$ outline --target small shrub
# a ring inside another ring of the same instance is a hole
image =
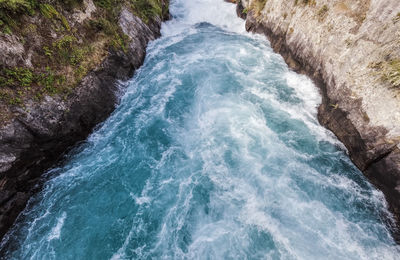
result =
[[[38,75],[37,76],[38,85],[43,87],[42,93],[55,94],[59,92],[60,88],[65,82],[66,78],[62,75],[58,75],[54,73],[50,67],[46,67],[46,71],[45,72]]]
[[[40,11],[42,15],[49,19],[57,18],[60,14],[59,13],[52,5],[48,4],[40,4]]]
[[[19,67],[15,67],[17,68],[8,69],[6,68],[2,70],[2,75],[0,78],[0,82],[2,86],[9,87],[25,87],[29,86],[35,81],[34,74],[30,69]]]
[[[59,50],[63,50],[72,48],[73,42],[74,44],[77,40],[74,36],[70,35],[66,35],[59,40],[53,43],[53,47],[55,47]]]
[[[53,51],[49,48],[51,47],[45,46],[43,48],[44,55],[51,58],[53,54]]]
[[[44,47],[45,54],[50,57],[55,56],[61,61],[61,63],[73,65],[73,66],[77,65],[84,60],[84,59],[89,52],[90,46],[79,46],[77,38],[71,35],[66,35],[52,44],[53,50],[47,47]]]
[[[121,49],[126,53],[128,49],[129,37],[124,34],[121,35],[117,33],[118,34],[115,34],[114,38],[111,42],[111,46],[115,49]]]
[[[322,18],[322,17],[326,15],[326,14],[329,10],[328,6],[327,5],[323,5],[319,11],[318,12],[318,16]]]
[[[115,33],[116,29],[114,25],[109,21],[108,20],[103,18],[98,18],[100,19],[90,20],[89,23],[90,27],[94,29],[97,32],[103,32],[107,35],[112,35]]]
[[[252,1],[252,6],[251,6],[254,11],[255,15],[259,16],[261,13],[261,12],[264,8],[267,2],[267,0],[257,0],[253,2]]]
[[[69,63],[72,65],[76,65],[83,61],[84,58],[87,53],[87,50],[83,48],[74,48],[71,53],[70,57],[69,58]]]
[[[15,98],[10,98],[9,100],[9,104],[12,105],[18,105],[22,104],[22,101],[20,97],[13,97]]]
[[[369,64],[368,67],[374,69],[378,75],[380,75],[382,80],[388,82],[392,87],[396,87],[396,88],[400,87],[400,59],[392,59],[388,61],[386,61],[374,62]]]
[[[84,0],[62,0],[62,4],[63,2],[65,6],[68,10],[71,10],[82,5],[83,1]]]
[[[2,30],[3,33],[11,35],[12,33],[12,32],[11,28],[7,25],[5,25]]]
[[[384,71],[384,76],[383,76],[386,81],[390,82],[392,86],[396,87],[400,87],[400,59],[394,59],[396,60],[391,60],[387,65],[385,70]]]
[[[49,19],[58,19],[63,25],[67,30],[70,30],[70,27],[68,22],[65,17],[56,10],[52,5],[48,4],[40,4],[40,8],[41,14],[45,17]]]
[[[163,15],[163,11],[161,2],[158,0],[130,0],[131,5],[135,12],[143,21],[147,23],[151,20],[156,16],[162,17]]]
[[[21,32],[23,36],[24,35],[25,36],[36,33],[37,31],[37,25],[33,24],[29,24],[24,28],[23,28]]]
[[[93,0],[93,1],[96,6],[109,11],[112,11],[122,5],[120,4],[126,1],[130,1],[128,0]]]
[[[24,0],[0,0],[0,10],[7,13],[14,14],[20,14],[24,13],[33,14],[36,3],[35,1],[31,0],[32,1]]]

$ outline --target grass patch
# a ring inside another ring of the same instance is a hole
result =
[[[0,75],[0,86],[13,88],[21,86],[23,87],[30,86],[34,80],[34,75],[31,69],[17,67],[17,68],[10,69],[6,68],[3,69],[1,74]]]
[[[400,59],[390,59],[392,60],[381,62],[375,62],[368,65],[368,67],[373,69],[377,72],[375,73],[379,75],[383,81],[389,82],[392,87],[399,88],[400,86]]]
[[[0,10],[4,12],[5,13],[14,14],[20,14],[27,13],[31,15],[34,14],[34,10],[37,5],[37,1],[33,0],[0,0]]]
[[[16,67],[12,68],[4,68],[0,70],[0,100],[9,105],[18,106],[22,106],[25,97],[31,97],[32,93],[36,98],[40,98],[43,94],[55,94],[60,93],[64,90],[67,89],[65,84],[66,80],[65,76],[54,72],[50,67],[46,67],[43,72],[36,72],[30,69],[21,67]]]
[[[318,13],[317,13],[320,18],[324,17],[327,13],[329,10],[328,6],[327,5],[323,5],[319,10]]]
[[[264,8],[267,2],[267,0],[257,0],[253,1],[250,7],[250,9],[254,10],[255,15],[258,16],[262,13],[261,12]]]
[[[383,74],[383,78],[387,81],[394,87],[400,87],[400,59],[396,59],[388,62],[384,67]]]
[[[400,12],[398,13],[397,14],[393,19],[393,22],[396,23],[400,21]]]
[[[139,17],[145,22],[147,23],[153,19],[157,16],[162,17],[163,15],[163,11],[162,4],[160,0],[130,0],[131,5],[135,13]]]
[[[165,18],[168,12],[168,7],[163,0],[93,0],[97,10],[92,13],[90,18],[81,23],[75,23],[72,29],[68,20],[71,16],[73,9],[83,7],[83,0],[0,0],[0,32],[14,35],[18,37],[26,50],[34,50],[31,57],[32,67],[25,67],[21,64],[16,67],[10,67],[6,64],[0,64],[0,109],[3,113],[0,118],[7,118],[8,105],[19,106],[23,107],[25,101],[33,99],[39,101],[43,96],[57,94],[65,97],[92,70],[102,62],[110,50],[127,52],[130,41],[129,37],[124,34],[118,23],[120,12],[124,6],[146,23],[151,23],[156,17]]]
[[[40,11],[43,16],[49,19],[58,19],[63,25],[65,29],[70,30],[70,26],[66,18],[55,9],[52,5],[48,4],[40,4]]]
[[[59,13],[55,7],[55,5],[59,6],[61,9],[70,11],[75,8],[82,6],[84,0],[54,0],[50,1],[46,0],[0,0],[0,31],[11,34],[14,29],[19,30],[18,26],[23,15],[32,16],[39,12],[45,17],[49,19],[58,19],[64,26],[69,31],[69,25],[67,19],[60,13]]]
[[[303,5],[316,6],[316,1],[314,0],[301,0]],[[296,0],[295,3],[296,6],[298,3],[298,1]]]

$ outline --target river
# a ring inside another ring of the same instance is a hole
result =
[[[244,21],[236,17],[235,6],[220,0],[173,0],[170,7],[173,19],[163,24],[162,37],[149,45],[145,62],[130,81],[122,83],[123,94],[117,110],[86,141],[71,153],[63,166],[50,170],[42,191],[33,197],[1,245],[5,259],[399,259],[399,249],[390,234],[391,217],[382,193],[374,188],[350,161],[342,144],[317,121],[317,108],[321,101],[318,89],[308,77],[291,72],[280,55],[274,53],[265,37],[245,33]]]

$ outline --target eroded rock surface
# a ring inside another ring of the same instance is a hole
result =
[[[125,80],[131,77],[136,69],[143,63],[148,42],[160,36],[160,28],[162,20],[169,17],[158,17],[145,23],[128,9],[122,9],[119,17],[119,25],[131,42],[125,51],[110,49],[107,55],[99,66],[89,72],[75,88],[67,95],[47,95],[39,102],[33,99],[26,102],[23,107],[15,106],[11,108],[13,117],[0,124],[0,239],[4,235],[13,223],[20,212],[24,209],[29,198],[40,186],[40,177],[47,169],[61,160],[63,155],[76,143],[85,139],[91,132],[95,126],[105,120],[114,109],[118,101],[119,89],[117,85],[117,80]],[[16,64],[27,59],[29,53],[19,44],[13,44],[14,38],[8,37],[9,42],[0,41],[1,61]],[[89,18],[94,9],[93,1],[89,0],[86,5],[86,9],[75,13],[73,17],[77,23]]]
[[[240,0],[237,7],[238,15],[246,18],[246,29],[253,32],[265,34],[269,39],[274,50],[282,55],[292,69],[310,75],[320,87],[323,98],[318,114],[321,124],[332,130],[348,149],[350,157],[355,164],[377,187],[383,191],[395,216],[400,220],[400,153],[399,149],[400,133],[400,73],[398,65],[400,60],[400,3],[396,0],[324,0],[318,1]]]

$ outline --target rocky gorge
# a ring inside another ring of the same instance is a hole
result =
[[[1,12],[0,57],[0,120],[0,239],[6,233],[33,193],[40,188],[42,175],[45,170],[62,160],[64,154],[78,142],[84,140],[92,131],[95,126],[105,120],[115,108],[119,98],[118,81],[129,79],[144,60],[148,42],[160,36],[161,21],[169,18],[168,1],[158,1],[78,0],[76,1],[25,1],[15,2],[0,1]]]
[[[274,50],[282,55],[289,66],[296,71],[309,75],[320,88],[323,99],[318,111],[318,117],[321,124],[330,129],[347,148],[352,161],[368,178],[377,187],[382,190],[398,223],[400,219],[400,95],[400,4],[395,0],[363,0],[355,1],[341,0],[329,1],[295,0],[291,1],[265,0],[240,0],[237,4],[237,14],[246,20],[246,30],[266,35],[270,41]],[[400,240],[397,232],[396,239]]]
[[[156,0],[0,0],[0,205],[0,259],[355,259],[397,259],[400,252],[396,227],[397,207],[398,134],[397,91],[399,84],[398,34],[399,14],[395,1],[338,1],[290,0],[286,1]]]
[[[129,79],[144,61],[147,43],[160,36],[161,22],[169,18],[167,1],[72,0],[61,3],[54,1],[31,1],[26,5],[8,5],[1,1],[0,70],[0,238],[4,235],[24,208],[32,194],[41,188],[42,174],[56,163],[62,162],[63,156],[78,143],[83,140],[112,113],[119,100],[120,88],[117,81]],[[296,0],[281,1],[273,0],[239,0],[237,4],[237,14],[246,20],[246,30],[266,35],[275,51],[281,54],[289,66],[297,72],[309,75],[320,88],[323,100],[317,112],[320,123],[332,131],[346,147],[353,162],[375,186],[382,190],[398,223],[400,219],[400,104],[399,100],[400,74],[400,6],[395,0],[326,1]],[[395,232],[395,238],[399,241],[399,234]]]

